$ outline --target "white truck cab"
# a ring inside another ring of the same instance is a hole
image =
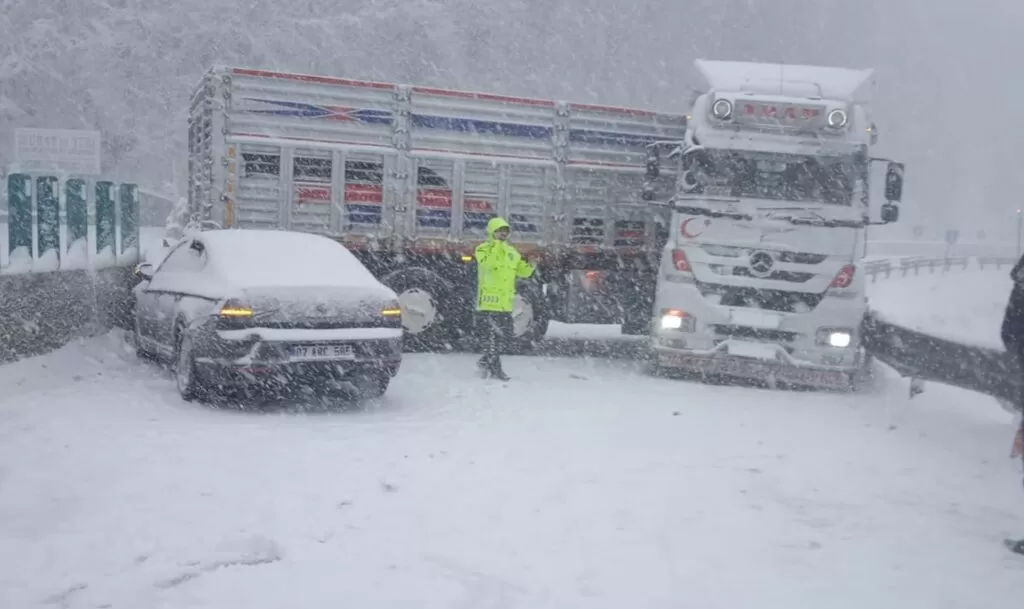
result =
[[[867,309],[864,274],[859,269],[870,219],[871,162],[888,162],[881,224],[897,221],[904,165],[869,156],[878,134],[869,114],[872,70],[697,60],[696,68],[708,85],[694,102],[683,142],[660,142],[649,147],[648,176],[650,183],[660,175],[661,152],[667,149],[677,172],[676,187],[666,203],[672,207],[670,234],[659,265],[651,334],[655,367],[752,378],[774,383],[844,389],[856,383],[865,363],[859,329]],[[653,188],[646,188],[643,199],[656,200]]]

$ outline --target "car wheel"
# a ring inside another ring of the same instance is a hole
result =
[[[196,372],[194,349],[194,342],[190,334],[182,329],[178,334],[175,352],[175,373],[176,383],[180,396],[186,401],[195,401],[204,399],[206,395],[206,390]]]
[[[144,347],[139,320],[137,314],[134,316],[133,335],[132,339],[134,344],[136,356],[141,359],[145,359],[148,360],[153,358],[152,354]]]

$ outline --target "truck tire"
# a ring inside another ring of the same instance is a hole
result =
[[[651,320],[651,312],[645,309],[633,308],[628,308],[624,310],[624,317],[621,329],[622,335],[646,335],[650,334]]]
[[[528,353],[534,349],[536,343],[544,338],[547,332],[550,321],[550,316],[546,305],[541,286],[534,282],[521,282],[517,289],[516,299],[513,314],[513,337],[510,343],[510,352],[515,353]]]
[[[451,349],[452,335],[452,307],[455,306],[452,286],[437,274],[422,268],[411,268],[397,271],[385,277],[382,282],[389,287],[397,294],[402,312],[404,347],[410,351],[446,351]]]
[[[623,312],[623,321],[621,329],[622,335],[649,335],[653,316],[652,312],[655,294],[656,278],[646,273],[635,277],[636,282],[624,287],[619,296]]]

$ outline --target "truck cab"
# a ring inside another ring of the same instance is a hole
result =
[[[802,386],[849,389],[866,367],[859,329],[867,309],[865,277],[859,269],[871,216],[871,164],[887,162],[882,223],[897,221],[903,165],[869,155],[878,135],[869,113],[871,70],[698,60],[695,67],[708,85],[695,100],[683,142],[660,142],[650,147],[647,174],[650,181],[660,175],[663,151],[676,172],[675,188],[664,203],[672,209],[669,238],[660,260],[650,339],[655,366]],[[643,198],[651,202],[658,198],[652,189],[646,189]]]

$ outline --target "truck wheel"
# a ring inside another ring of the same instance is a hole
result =
[[[182,399],[189,402],[198,401],[205,401],[209,396],[209,390],[196,372],[195,358],[193,348],[194,344],[193,337],[182,328],[178,333],[175,346],[174,367],[176,384],[180,395]]]
[[[535,343],[543,339],[547,332],[550,319],[540,286],[534,283],[520,284],[515,300],[513,311],[513,336],[509,349],[514,353],[521,353],[533,351]]]
[[[655,278],[646,274],[636,277],[636,285],[626,287],[627,292],[620,292],[619,300],[622,304],[623,314],[623,320],[621,331],[622,335],[649,335],[652,321],[652,314],[655,292]]]
[[[646,335],[650,334],[651,316],[650,311],[644,310],[631,310],[627,309],[624,313],[624,319],[621,328],[622,335]]]
[[[439,275],[423,269],[409,269],[396,272],[386,277],[383,282],[397,294],[402,314],[404,345],[410,351],[450,350],[451,342],[450,306],[452,307],[451,288]]]

